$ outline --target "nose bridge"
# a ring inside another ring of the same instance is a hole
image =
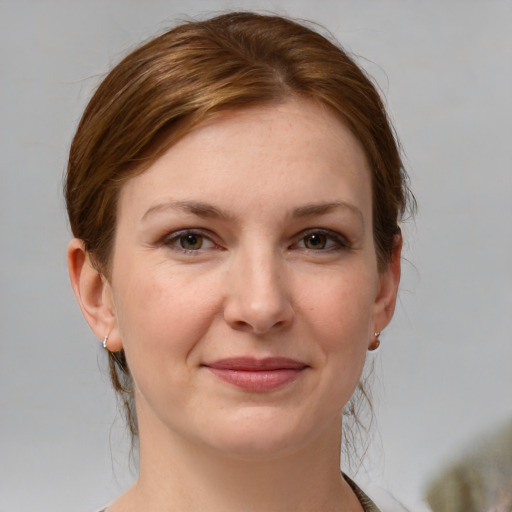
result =
[[[238,251],[231,264],[229,272],[227,300],[225,307],[225,319],[232,327],[251,331],[257,334],[261,335],[278,326],[282,326],[289,322],[293,315],[293,311],[289,295],[284,264],[281,256],[277,250],[267,243],[259,242]]]

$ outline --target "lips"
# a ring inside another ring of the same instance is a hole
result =
[[[281,388],[297,379],[309,366],[303,362],[288,358],[274,357],[261,359],[244,357],[223,359],[204,364],[203,366],[212,372],[215,376],[232,385],[247,391],[256,392],[270,392]]]

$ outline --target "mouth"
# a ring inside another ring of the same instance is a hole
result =
[[[204,364],[202,366],[206,368],[214,375],[225,382],[244,390],[254,392],[269,392],[279,389],[296,380],[309,366],[303,362],[288,358],[274,357],[261,359],[245,357],[223,359]]]

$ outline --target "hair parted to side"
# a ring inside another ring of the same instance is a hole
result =
[[[292,20],[246,12],[235,12],[200,21],[186,22],[151,40],[125,57],[103,80],[86,108],[71,145],[65,190],[70,225],[74,236],[83,240],[87,251],[100,272],[110,278],[110,262],[116,227],[117,201],[120,189],[127,179],[143,171],[173,144],[199,124],[221,112],[259,105],[283,102],[295,96],[310,99],[329,108],[348,126],[360,142],[367,156],[372,178],[374,238],[379,269],[383,270],[389,261],[400,230],[399,224],[408,208],[414,209],[414,199],[410,193],[397,142],[379,94],[365,74],[343,50],[318,33]],[[137,432],[133,400],[133,384],[123,351],[109,354],[112,383],[124,403],[129,426],[134,436]]]

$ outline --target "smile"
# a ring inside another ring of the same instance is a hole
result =
[[[223,359],[202,365],[212,372],[215,376],[228,383],[244,390],[254,392],[268,392],[276,390],[296,380],[309,366],[302,362],[287,358],[271,358],[259,359],[242,357],[244,358],[235,358]]]

